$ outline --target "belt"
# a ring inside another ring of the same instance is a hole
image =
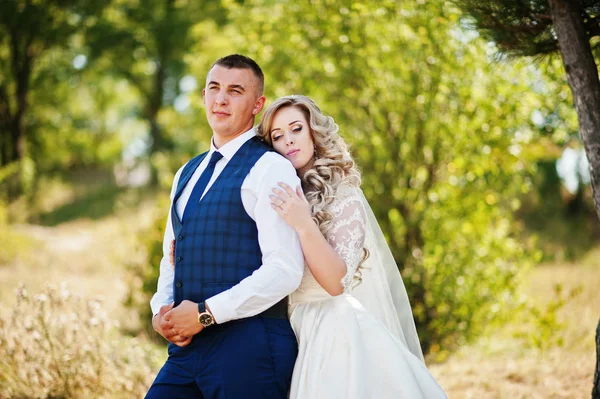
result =
[[[284,319],[288,319],[288,297],[286,296],[280,301],[271,307],[259,314],[257,316],[268,318]]]

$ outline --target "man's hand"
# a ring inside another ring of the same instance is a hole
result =
[[[198,304],[188,300],[184,300],[181,304],[167,312],[164,317],[171,327],[171,328],[178,336],[183,337],[192,337],[202,331],[203,327],[198,321]]]
[[[165,318],[165,316],[173,307],[173,302],[169,305],[161,306],[159,313],[154,316],[152,320],[152,324],[154,329],[162,336],[168,341],[174,344],[182,347],[187,345],[191,342],[192,336],[184,336],[177,333],[173,327],[173,323]]]

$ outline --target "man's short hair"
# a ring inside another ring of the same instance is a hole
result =
[[[214,62],[210,69],[217,65],[230,69],[249,69],[252,71],[258,82],[258,87],[259,95],[262,95],[264,90],[264,75],[259,65],[252,59],[246,56],[238,54],[232,54],[221,58]]]

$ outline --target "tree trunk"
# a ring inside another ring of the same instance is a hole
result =
[[[8,162],[16,161],[22,159],[26,152],[26,136],[23,121],[28,108],[28,97],[31,72],[34,60],[34,52],[32,48],[32,37],[26,38],[23,44],[19,39],[19,33],[12,30],[10,39],[11,67],[16,84],[15,95],[16,102],[15,106],[14,113],[10,122],[10,136],[11,136]]]
[[[579,1],[555,0],[549,0],[553,22],[559,44],[560,51],[565,68],[569,85],[572,91],[579,124],[579,128],[589,162],[592,189],[596,212],[600,219],[600,81],[588,38],[586,34],[583,17],[583,10]]]
[[[0,120],[0,168],[5,165],[9,164],[9,157],[8,150],[10,138],[10,129],[8,125],[4,120]]]
[[[163,60],[158,61],[158,67],[155,75],[154,75],[150,93],[148,99],[146,117],[150,125],[150,131],[152,142],[149,153],[149,155],[166,148],[166,144],[161,127],[158,122],[157,117],[163,105],[164,85],[164,81],[166,72]]]
[[[600,321],[599,321],[596,332],[596,349],[597,351],[596,356],[597,356],[593,388],[592,393],[592,399],[600,399]]]
[[[6,86],[0,85],[0,167],[4,166],[10,163],[9,160],[9,149],[8,151],[10,140],[10,122],[12,119],[11,111]]]

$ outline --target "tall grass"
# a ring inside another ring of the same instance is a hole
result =
[[[23,286],[16,291],[16,306],[0,315],[0,398],[141,398],[151,382],[158,363],[162,360],[160,352],[154,347],[135,338],[125,337],[119,333],[117,324],[104,313],[100,302],[73,295],[65,287],[47,286],[37,295],[30,295]]]

